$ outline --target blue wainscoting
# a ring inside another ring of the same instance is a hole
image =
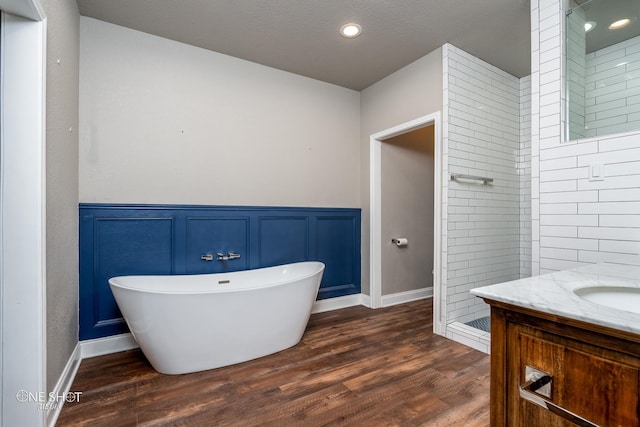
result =
[[[109,287],[108,278],[121,275],[174,274],[198,274],[236,271],[310,260],[322,261],[326,266],[318,297],[324,299],[360,293],[360,265],[361,217],[360,209],[326,208],[263,207],[81,204],[79,208],[80,224],[80,340],[86,340],[128,332]],[[219,253],[239,253],[241,258],[225,261],[202,261],[201,255]]]

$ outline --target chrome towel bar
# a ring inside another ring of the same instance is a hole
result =
[[[457,181],[460,179],[467,180],[482,181],[484,185],[485,184],[488,184],[493,182],[493,178],[469,175],[461,174],[452,174],[451,176],[451,180],[453,181]]]

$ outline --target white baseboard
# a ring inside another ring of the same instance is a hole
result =
[[[431,287],[408,291],[387,295],[383,295],[381,301],[383,307],[387,307],[412,301],[429,298],[433,296],[433,288]]]
[[[62,396],[69,392],[79,367],[82,360],[81,347],[79,342],[74,349],[59,379],[51,392],[55,396]],[[45,424],[49,427],[54,427],[66,399],[55,399],[59,404],[52,407],[47,411]]]
[[[80,341],[82,359],[88,358],[134,349],[139,347],[131,333],[126,333],[109,337]]]
[[[312,313],[318,313],[340,309],[360,305],[367,307],[371,307],[370,300],[370,296],[363,293],[359,294],[316,301],[312,309]],[[433,296],[433,288],[429,287],[416,290],[407,291],[388,295],[383,295],[381,300],[382,307],[386,307],[422,299],[425,299]]]
[[[360,294],[361,298],[361,305],[362,305],[368,308],[371,308],[371,297],[368,295],[364,294]]]
[[[312,310],[312,314],[335,310],[359,305],[364,305],[368,307],[368,302],[369,296],[361,294],[355,294],[341,297],[331,298],[323,300],[319,300],[314,303]],[[366,304],[365,301],[365,296],[366,298]]]

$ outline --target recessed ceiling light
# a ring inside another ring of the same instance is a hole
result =
[[[597,25],[597,23],[593,21],[587,21],[589,22],[585,22],[584,27],[585,32],[588,32],[595,28]]]
[[[611,30],[621,29],[621,28],[625,27],[631,23],[631,19],[627,18],[623,18],[623,19],[618,20],[610,24],[608,28]]]
[[[348,38],[354,38],[359,36],[362,32],[362,27],[359,25],[355,23],[350,23],[343,25],[340,29],[340,33],[343,37]]]

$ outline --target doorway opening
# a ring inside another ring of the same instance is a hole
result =
[[[443,156],[444,150],[442,144],[440,111],[413,120],[371,135],[370,140],[370,286],[370,303],[372,308],[378,308],[384,306],[382,293],[383,269],[383,248],[385,244],[390,242],[383,241],[382,160],[382,144],[392,138],[431,126],[433,130],[433,244],[432,256],[433,266],[432,272],[433,282],[433,322],[434,332],[441,335],[445,334],[444,327],[446,326],[441,317],[445,312],[442,305],[442,229],[447,225],[443,223],[442,187],[443,165]]]

